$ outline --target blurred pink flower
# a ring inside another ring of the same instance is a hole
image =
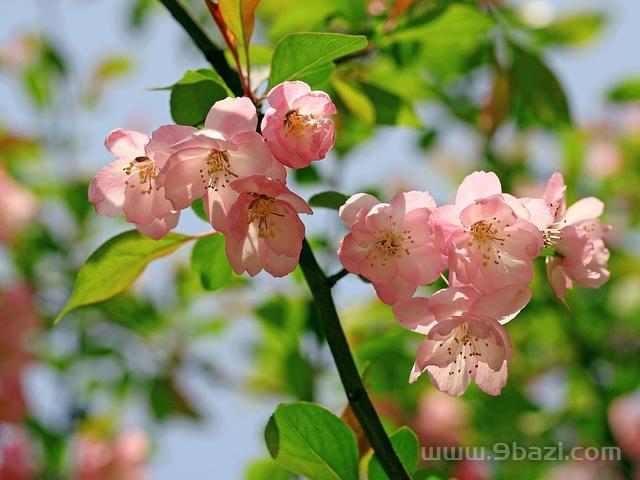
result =
[[[238,274],[246,272],[253,277],[263,269],[275,277],[282,277],[294,270],[298,261],[305,232],[305,227],[298,215],[299,213],[312,214],[312,210],[303,199],[289,190],[281,181],[258,175],[254,175],[233,181],[230,186],[238,195],[237,200],[230,206],[227,219],[226,246],[227,257],[234,271]]]
[[[610,405],[608,415],[610,428],[617,443],[629,459],[635,462],[640,469],[640,391],[632,394],[617,397]]]
[[[415,419],[412,426],[419,438],[422,446],[430,446],[455,447],[462,445],[463,439],[469,419],[470,413],[468,405],[461,399],[449,396],[438,391],[432,390],[424,394],[420,401]]]
[[[35,469],[30,458],[28,440],[26,433],[20,428],[13,426],[2,426],[0,429],[0,480],[33,480],[35,477]]]
[[[623,165],[623,156],[621,151],[613,142],[606,140],[598,140],[588,148],[586,155],[586,165],[590,173],[597,178],[607,178],[619,172]]]
[[[568,462],[552,469],[544,475],[543,480],[622,480],[622,478],[611,465],[605,462],[582,460],[578,461]]]
[[[27,225],[35,216],[37,212],[37,203],[35,197],[27,190],[10,177],[1,167],[0,169],[0,198],[0,243],[8,244],[14,240],[17,233]]]
[[[40,319],[33,304],[32,293],[28,286],[19,284],[0,292],[0,376],[19,372],[27,363],[33,359],[33,354],[29,352],[27,343],[30,336],[36,332],[39,326]]]
[[[150,477],[144,466],[145,461],[148,454],[148,441],[146,436],[143,432],[135,431],[123,432],[115,441],[108,441],[86,434],[79,439],[77,449],[76,467],[74,480],[148,480]]]
[[[0,377],[0,422],[18,423],[24,420],[26,416],[28,407],[24,395],[21,382],[21,371],[5,372]]]
[[[171,145],[193,133],[196,129],[189,127],[168,125],[159,128],[153,132],[151,139],[142,133],[118,129],[111,132],[105,141],[105,146],[117,159],[99,171],[89,187],[89,199],[95,206],[97,213],[109,216],[124,214],[127,221],[134,224],[141,233],[154,239],[160,239],[176,226],[179,218],[179,211],[174,210],[170,202],[166,200],[164,188],[157,182],[159,172],[166,162]]]
[[[472,379],[484,391],[492,395],[498,395],[507,381],[507,362],[513,355],[510,337],[502,325],[516,316],[530,300],[532,294],[525,285],[508,285],[490,293],[482,293],[471,287],[451,287],[440,290],[427,299],[418,297],[396,303],[393,307],[394,316],[406,328],[427,335],[427,339],[419,345],[414,366],[409,381],[414,383],[426,370],[437,389],[454,396],[464,393]]]
[[[230,207],[237,198],[237,193],[229,187],[230,183],[237,179],[252,175],[265,175],[285,182],[286,173],[284,167],[274,159],[262,137],[256,132],[257,122],[257,112],[251,100],[244,98],[228,98],[215,103],[206,118],[204,128],[180,143],[174,146],[175,152],[169,158],[158,179],[159,184],[164,186],[167,198],[177,211],[186,208],[195,200],[201,197],[210,222],[217,230],[224,231],[226,227],[225,220]]]
[[[604,204],[598,199],[594,197],[583,198],[567,208],[566,203],[566,186],[560,173],[556,173],[550,178],[543,197],[551,209],[555,220],[543,233],[546,246],[554,248],[561,256],[547,256],[547,276],[557,297],[562,299],[567,288],[571,288],[574,282],[587,288],[597,288],[607,281],[610,275],[607,267],[609,252],[605,245],[604,240],[611,227],[601,223],[598,219],[603,212]]]
[[[343,265],[349,272],[362,275],[372,282],[380,299],[387,304],[392,304],[401,299],[412,297],[418,285],[425,285],[434,282],[445,267],[444,259],[433,243],[431,234],[427,225],[431,212],[435,209],[435,202],[427,192],[413,191],[396,195],[390,203],[382,203],[373,196],[362,193],[352,196],[340,209],[339,215],[350,232],[341,242],[338,251],[338,255]]]
[[[336,109],[330,98],[324,91],[312,91],[306,83],[299,81],[281,83],[272,89],[267,96],[269,105],[262,122],[262,133],[273,155],[283,164],[293,168],[300,168],[308,166],[312,161],[323,159],[334,144],[334,123],[329,117],[337,113]]]
[[[464,458],[462,461],[457,462],[453,470],[453,475],[456,480],[490,480],[492,477],[492,471],[488,462],[483,460],[469,459]]]
[[[429,223],[441,252],[449,258],[449,270],[462,284],[469,284],[482,291],[491,291],[507,285],[516,283],[525,285],[530,282],[533,272],[532,262],[538,255],[543,243],[542,233],[536,225],[515,211],[514,207],[529,216],[529,211],[515,198],[501,193],[501,187],[498,177],[492,172],[474,172],[463,180],[457,191],[455,203],[437,208],[430,217]]]

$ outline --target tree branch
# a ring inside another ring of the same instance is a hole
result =
[[[344,268],[334,274],[327,277],[326,282],[329,287],[330,288],[334,286],[338,281],[350,273]]]
[[[236,96],[244,96],[244,91],[237,73],[229,65],[222,50],[218,48],[179,2],[178,0],[160,0],[174,18],[183,28],[216,71],[223,79]]]
[[[397,455],[367,394],[352,356],[332,298],[330,281],[319,266],[306,239],[304,238],[299,263],[309,287],[325,330],[326,338],[339,373],[348,400],[368,440],[389,478],[396,480],[411,480]],[[222,77],[237,95],[243,95],[243,90],[236,73],[229,66],[222,52],[211,41],[179,3],[175,0],[160,0],[187,32],[198,47]],[[330,277],[336,281],[342,272]]]
[[[370,444],[377,455],[381,465],[389,477],[395,480],[409,480],[410,478],[395,452],[365,389],[354,361],[334,304],[328,279],[319,266],[306,239],[303,242],[299,263],[315,302],[319,315],[324,327],[327,340],[349,402]]]

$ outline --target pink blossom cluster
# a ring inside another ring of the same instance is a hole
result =
[[[297,264],[305,231],[299,213],[312,214],[309,204],[287,188],[285,167],[301,168],[325,157],[334,142],[334,126],[330,117],[337,112],[327,93],[314,91],[304,82],[286,82],[273,88],[267,95],[268,106],[258,134],[258,113],[250,98],[228,98],[215,103],[206,117],[203,128],[173,125],[162,126],[153,132],[150,138],[142,133],[118,129],[108,135],[105,146],[117,159],[99,171],[89,188],[89,198],[101,215],[116,216],[121,214],[143,234],[155,239],[161,238],[176,226],[181,211],[200,198],[211,225],[226,236],[226,254],[236,274],[246,272],[253,276],[263,269],[276,277],[291,273]]]
[[[551,249],[552,255],[546,257],[548,278],[557,297],[562,299],[566,290],[574,284],[594,288],[603,284],[608,278],[607,264],[609,253],[603,241],[610,227],[597,220],[603,212],[603,203],[591,196],[566,207],[566,187],[560,173],[553,174],[541,198],[518,198],[503,192],[498,176],[490,172],[475,172],[463,180],[457,191],[454,203],[438,207],[427,192],[410,192],[397,194],[390,203],[383,203],[371,195],[360,193],[351,197],[338,212],[349,232],[341,242],[338,254],[345,269],[371,281],[380,299],[393,307],[394,316],[403,326],[427,336],[418,348],[416,361],[410,376],[411,383],[426,371],[437,388],[453,396],[462,395],[472,380],[487,393],[497,395],[505,385],[507,378],[507,363],[513,354],[511,339],[503,326],[524,308],[532,296],[528,287],[533,275],[533,260],[539,256],[543,247]],[[418,286],[431,284],[447,270],[447,286],[428,297],[414,296]]]

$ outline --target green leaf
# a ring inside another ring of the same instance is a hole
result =
[[[264,459],[262,460],[258,460],[252,463],[247,469],[245,473],[245,480],[290,480],[294,477],[292,474],[278,466],[272,459]]]
[[[199,273],[203,287],[207,290],[214,291],[224,288],[230,281],[233,275],[233,272],[227,260],[225,250],[225,237],[221,234],[216,234],[201,238],[195,243],[192,253],[191,262],[192,268]]]
[[[634,77],[622,81],[616,85],[607,92],[607,100],[611,102],[618,103],[640,101],[640,77]]]
[[[319,207],[333,209],[337,210],[350,198],[349,196],[338,192],[332,191],[326,191],[315,195],[311,197],[309,201],[309,205],[313,207]]]
[[[419,442],[415,433],[409,428],[405,426],[400,428],[390,435],[391,443],[401,462],[410,475],[414,473],[417,467],[419,458]],[[375,453],[368,464],[368,480],[386,480],[389,478],[382,468]]]
[[[149,403],[152,412],[157,420],[164,420],[172,416],[179,415],[196,420],[200,418],[198,411],[192,406],[190,401],[178,387],[173,377],[158,377],[152,380],[149,390]]]
[[[374,105],[370,98],[361,91],[356,84],[333,77],[331,83],[340,99],[351,113],[353,115],[367,125],[374,125],[376,118],[376,113]]]
[[[135,230],[131,230],[113,237],[97,249],[88,259],[78,272],[71,297],[56,318],[56,323],[65,315],[76,308],[100,302],[113,297],[127,288],[144,270],[151,261],[170,254],[186,242],[190,241],[192,237],[174,233],[170,233],[165,237],[159,240],[153,240],[143,236]]]
[[[253,32],[255,24],[255,12],[260,0],[218,0],[218,4],[224,20],[238,40],[241,46],[249,45]]]
[[[265,438],[270,454],[277,464],[297,474],[305,476],[312,480],[358,480],[358,452],[355,436],[352,431],[341,419],[322,407],[311,403],[299,402],[280,405],[270,419],[265,430]]]
[[[556,76],[543,62],[539,57],[514,45],[513,50],[512,79],[513,85],[512,108],[518,124],[522,127],[536,126],[551,127],[561,126],[570,123],[571,119],[568,102],[562,86]]]
[[[411,104],[396,94],[375,85],[362,83],[362,90],[371,101],[375,109],[376,123],[384,125],[405,126],[417,128],[423,128],[422,123]]]
[[[204,122],[207,114],[214,103],[232,95],[230,91],[220,76],[211,69],[200,69],[195,71],[189,70],[184,75],[171,89],[170,104],[172,118],[176,124],[187,125],[198,125]]]
[[[198,217],[208,223],[210,221],[209,220],[204,210],[204,207],[203,202],[201,198],[198,198],[192,203],[191,208]]]
[[[306,167],[295,169],[293,171],[294,177],[297,183],[302,184],[312,184],[319,183],[322,179],[319,173],[314,165],[311,164]]]
[[[269,85],[272,87],[285,81],[300,80],[309,83],[312,87],[327,80],[333,69],[332,61],[336,59],[363,49],[367,46],[367,40],[365,36],[359,35],[348,35],[329,33],[296,33],[285,36],[277,45],[272,60]]]
[[[545,27],[533,31],[533,33],[539,43],[544,46],[558,45],[569,46],[573,46],[582,45],[594,39],[602,30],[606,23],[607,18],[604,14],[595,12],[581,12],[568,15],[557,20]]]
[[[311,401],[314,396],[314,372],[313,367],[309,360],[305,357],[297,349],[288,353],[284,361],[284,367],[286,380],[286,384],[295,398],[304,401]]]

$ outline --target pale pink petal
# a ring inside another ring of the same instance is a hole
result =
[[[436,209],[436,204],[432,196],[428,192],[418,191],[411,191],[407,192],[403,192],[395,195],[391,202],[392,207],[401,211],[402,212],[407,213],[417,209],[425,209],[430,212]]]
[[[179,212],[174,212],[161,219],[157,219],[148,224],[136,224],[136,228],[144,235],[156,240],[157,240],[167,235],[177,225],[179,218]]]
[[[276,254],[272,249],[268,251],[266,264],[264,267],[265,271],[275,277],[283,277],[291,273],[297,267],[299,256],[299,252],[296,256],[280,255]]]
[[[559,219],[564,214],[566,207],[566,202],[565,198],[566,192],[566,186],[563,177],[559,172],[555,172],[550,178],[546,186],[543,196],[543,198],[551,209],[556,219]]]
[[[158,168],[162,168],[171,154],[174,153],[173,146],[195,134],[198,130],[194,127],[178,125],[165,125],[158,128],[153,132],[149,141],[145,148],[145,154],[154,160]]]
[[[435,318],[429,309],[429,299],[424,297],[416,297],[396,302],[393,306],[393,313],[395,318],[403,327],[416,332],[427,335],[432,326],[436,323]]]
[[[472,303],[469,308],[469,311],[487,316],[497,320],[501,323],[505,323],[512,319],[527,305],[531,298],[531,292],[525,285],[508,285],[497,290],[480,295]]]
[[[507,381],[508,375],[507,361],[504,361],[499,371],[492,370],[487,364],[481,362],[479,363],[475,373],[474,380],[480,389],[489,395],[496,396],[500,394]]]
[[[165,181],[159,183],[164,184],[165,194],[166,198],[171,202],[175,210],[180,210],[189,207],[194,200],[203,197],[207,189],[207,179],[203,178],[202,171],[205,167],[206,158],[209,154],[210,150],[205,148],[186,148],[178,151],[169,158],[161,175]]]
[[[240,133],[234,136],[232,140],[236,147],[236,149],[228,151],[231,163],[231,169],[237,177],[241,177],[262,174],[267,175],[284,183],[286,176],[286,171],[282,165],[274,159],[263,138],[256,131],[249,131]]]
[[[246,271],[252,277],[258,274],[262,269],[268,254],[267,248],[259,238],[255,225],[251,224],[248,229],[247,235],[239,241],[227,236],[225,245],[227,257],[232,268],[236,274],[240,275]]]
[[[128,177],[124,170],[129,163],[129,159],[123,158],[114,161],[101,169],[96,175],[89,186],[88,195],[89,201],[94,204],[97,213],[103,215],[114,217],[120,215],[124,206],[125,196],[125,183]]]
[[[293,103],[299,98],[311,92],[309,85],[300,81],[295,81],[291,82],[284,82],[271,89],[267,96],[267,100],[270,107],[279,110],[289,110],[293,108]]]
[[[566,212],[562,220],[563,224],[571,225],[598,218],[603,213],[604,205],[602,201],[594,197],[588,197],[580,200],[568,207]]]
[[[561,265],[561,259],[557,257],[547,257],[546,262],[547,276],[551,286],[557,298],[562,299],[567,289],[572,287],[572,283],[568,276],[565,273]]]
[[[461,228],[459,217],[456,206],[451,204],[436,208],[430,215],[428,225],[433,237],[434,243],[443,254],[447,255],[450,247],[450,240],[453,233]]]
[[[116,129],[109,133],[105,141],[105,147],[115,156],[119,158],[127,158],[131,160],[138,156],[144,155],[144,147],[149,142],[149,138],[144,134],[139,132],[120,129]]]
[[[360,263],[366,256],[370,248],[364,248],[355,241],[353,235],[349,234],[341,240],[337,253],[341,263],[346,270],[352,273],[359,274],[359,269]]]
[[[432,295],[429,302],[429,309],[434,316],[439,322],[450,318],[454,316],[458,316],[470,309],[472,302],[479,294],[476,290],[471,287],[466,286],[464,287],[450,287],[439,290]]]
[[[214,104],[210,110],[205,120],[205,128],[219,131],[230,137],[239,133],[249,131],[255,132],[257,125],[257,113],[255,107],[250,99],[246,97],[234,98],[229,97]]]
[[[277,255],[285,255],[291,257],[298,257],[300,252],[302,241],[304,237],[305,229],[303,224],[295,211],[288,204],[278,201],[274,206],[272,215],[268,218],[269,230],[273,236],[265,239],[268,248]]]
[[[333,115],[337,113],[336,107],[327,93],[320,91],[313,91],[300,97],[293,101],[291,109],[294,109],[305,115],[312,115],[316,117],[320,117],[328,115]]]
[[[393,305],[399,301],[410,298],[415,293],[417,285],[411,282],[408,282],[399,276],[395,276],[387,281],[381,282],[372,281],[378,297],[381,301],[389,305]]]
[[[459,369],[453,366],[443,367],[439,367],[430,365],[426,369],[432,382],[437,389],[451,396],[457,397],[462,395],[467,389],[471,380],[471,375],[468,368],[461,368]]]
[[[492,172],[477,171],[466,177],[458,188],[455,201],[456,208],[460,211],[465,207],[476,200],[495,195],[500,194],[502,190],[500,182],[496,174]]]
[[[359,193],[350,197],[344,205],[339,208],[339,215],[343,222],[346,228],[351,228],[362,211],[364,211],[365,216],[375,205],[381,203],[378,199],[371,195],[366,193]]]

